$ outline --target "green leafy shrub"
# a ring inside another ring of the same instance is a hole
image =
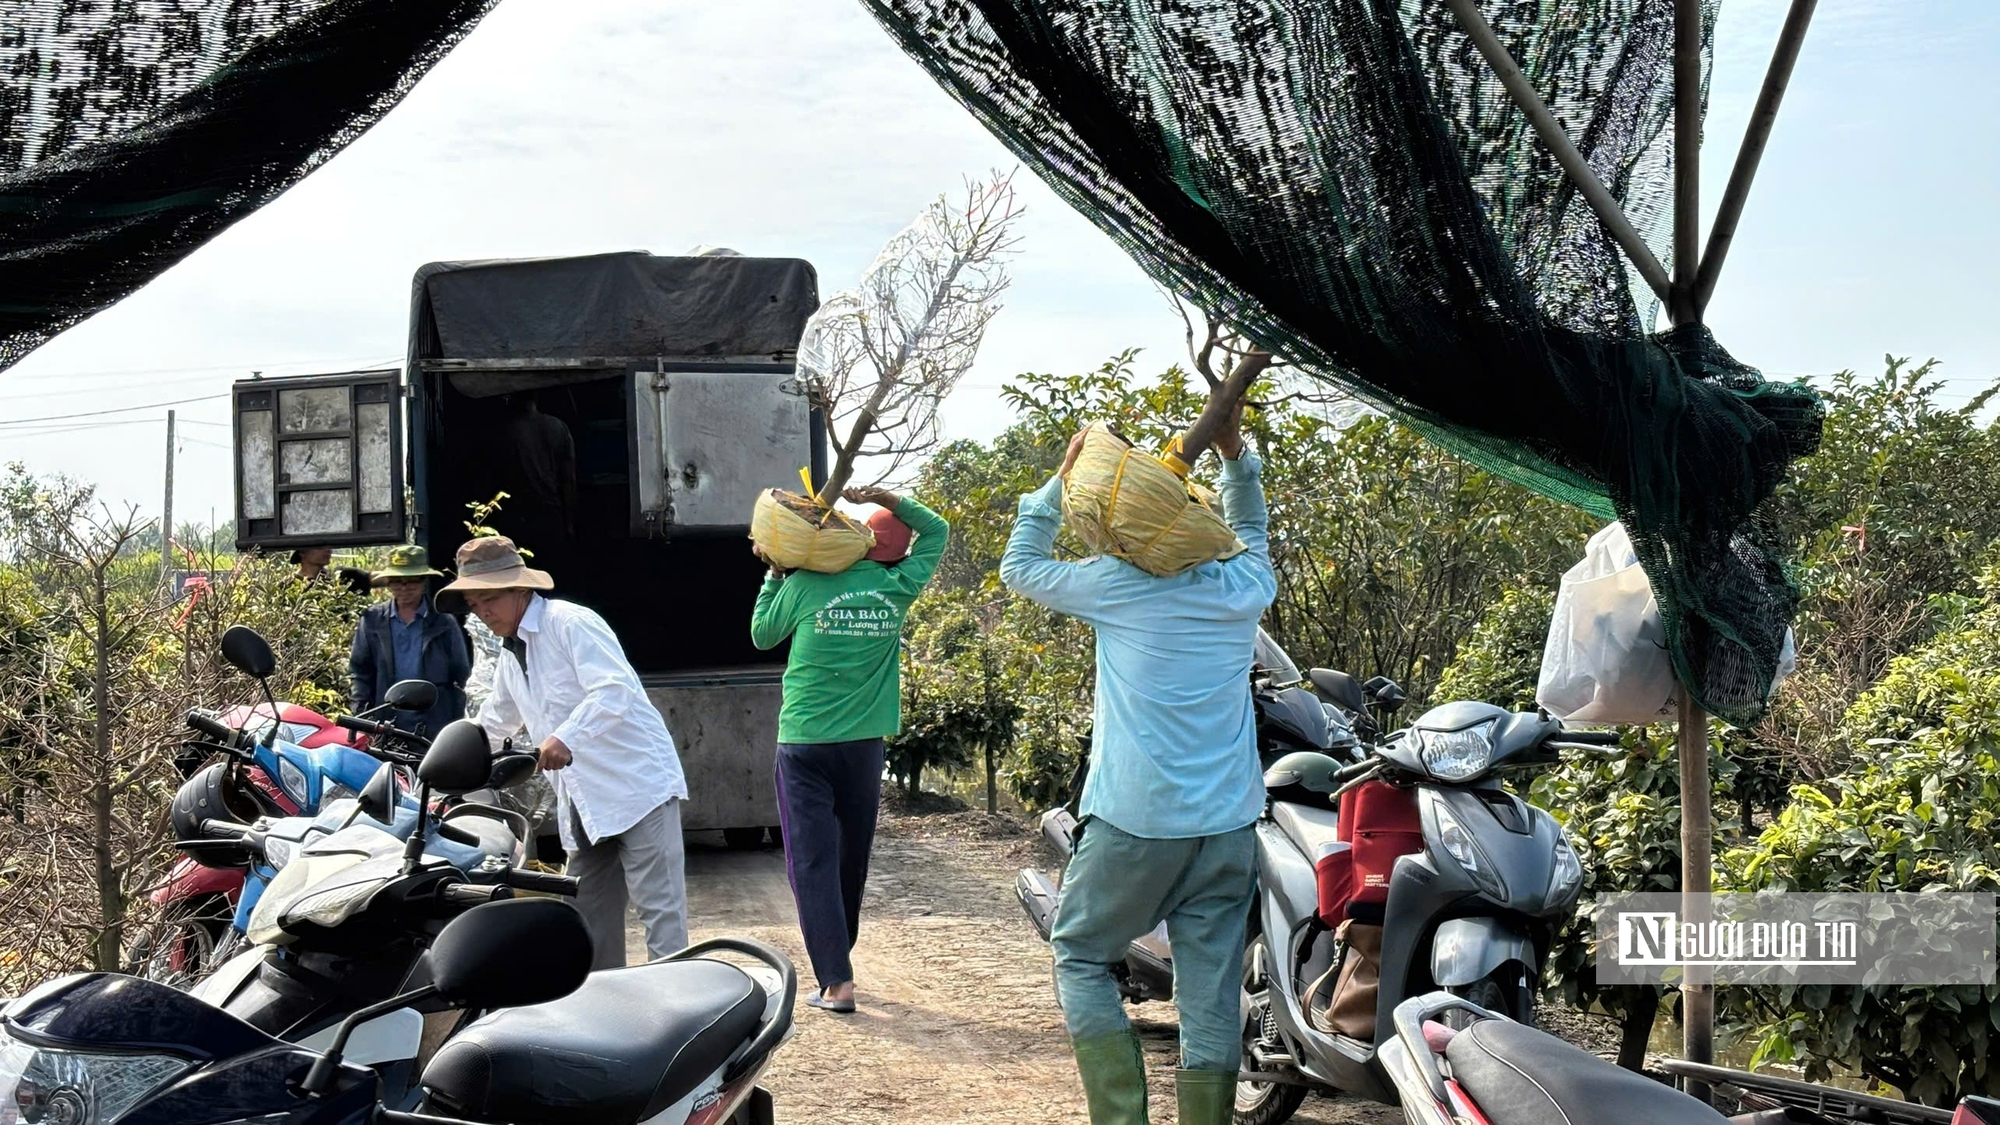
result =
[[[946,590],[927,593],[911,613],[913,625],[904,645],[902,676],[904,721],[901,733],[888,740],[888,766],[911,797],[917,793],[925,770],[950,770],[985,764],[989,811],[993,811],[1000,765],[1011,748],[1022,709],[1016,681],[1008,675],[1014,641],[1005,631],[992,629],[993,610],[966,593]]]
[[[2000,891],[2000,654],[1992,641],[2000,627],[2000,572],[1989,572],[1981,582],[1987,596],[1978,612],[1891,664],[1886,676],[1850,708],[1843,729],[1858,767],[1817,786],[1797,786],[1792,803],[1755,840],[1722,856],[1732,889],[1834,892]],[[1918,1101],[1943,1105],[1966,1093],[2000,1094],[2000,1070],[1989,1066],[1988,1048],[2000,1022],[2000,986],[1901,987],[1817,986],[1805,988],[1730,988],[1719,993],[1723,1014],[1751,1030],[1761,1059],[1801,1062],[1814,1078],[1849,1060]]]
[[[1547,586],[1523,586],[1508,590],[1484,612],[1439,679],[1435,697],[1440,701],[1475,700],[1515,709],[1534,708],[1540,666],[1555,599],[1554,589]]]

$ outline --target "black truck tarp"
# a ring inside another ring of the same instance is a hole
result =
[[[804,260],[727,255],[661,256],[635,251],[563,258],[432,263],[419,269],[414,280],[409,360],[413,376],[426,360],[511,360],[658,357],[791,359],[805,322],[819,305],[814,267]],[[454,376],[454,387],[475,398],[524,388],[516,378],[481,373],[476,377]]]
[[[414,276],[409,381],[416,390],[410,428],[419,539],[440,563],[448,563],[467,536],[465,506],[510,489],[502,467],[508,452],[495,439],[506,412],[497,395],[535,391],[540,410],[564,422],[575,443],[577,494],[569,535],[535,523],[524,497],[513,493],[487,522],[536,554],[533,564],[554,574],[557,595],[591,607],[610,621],[635,668],[651,677],[752,669],[768,677],[784,656],[752,648],[747,625],[764,570],[741,532],[644,539],[630,533],[632,473],[639,471],[631,445],[629,375],[655,360],[735,367],[791,363],[806,322],[819,305],[815,270],[806,260],[732,255],[669,256],[624,252],[580,257],[432,263]]]

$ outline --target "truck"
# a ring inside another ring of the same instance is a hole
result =
[[[691,793],[681,814],[687,831],[721,831],[736,848],[778,838],[774,756],[784,650],[760,652],[750,643],[749,622],[765,566],[751,552],[747,528],[757,494],[772,487],[822,484],[827,470],[826,420],[797,369],[798,341],[819,302],[815,270],[804,260],[709,251],[681,257],[631,252],[560,258],[430,263],[415,272],[405,367],[240,381],[233,388],[237,547],[271,551],[416,542],[443,568],[468,537],[469,506],[508,493],[485,523],[534,554],[529,563],[554,575],[554,595],[594,608],[612,626],[674,738]],[[563,455],[549,418],[567,431],[573,456]]]

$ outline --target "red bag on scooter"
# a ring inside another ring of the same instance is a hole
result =
[[[1373,779],[1347,791],[1341,798],[1335,839],[1349,846],[1334,848],[1315,862],[1320,921],[1334,929],[1358,912],[1369,922],[1379,924],[1396,861],[1402,856],[1423,851],[1421,823],[1414,791]]]

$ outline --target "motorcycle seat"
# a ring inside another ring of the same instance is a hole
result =
[[[652,1117],[681,1100],[754,1035],[762,1020],[767,995],[749,975],[724,961],[698,960],[660,962],[592,973],[577,991],[550,1003],[496,1011],[479,1018],[440,1048],[424,1071],[422,1082],[432,1105],[462,1118],[520,1125],[630,1125]]]
[[[1453,1075],[1493,1125],[1727,1125],[1728,1119],[1710,1107],[1668,1085],[1614,1065],[1549,1034],[1507,1020],[1481,1020],[1452,1038],[1444,1053]]]
[[[1304,854],[1308,860],[1316,861],[1338,842],[1338,816],[1336,812],[1291,802],[1277,801],[1272,804],[1272,819],[1279,828]]]

